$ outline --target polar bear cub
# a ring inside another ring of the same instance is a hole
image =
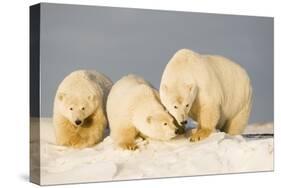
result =
[[[113,86],[108,97],[107,106],[107,111],[110,128],[110,135],[119,146],[125,149],[135,150],[136,148],[135,138],[140,134],[154,139],[163,140],[168,140],[175,136],[176,126],[175,126],[173,117],[166,112],[160,101],[160,99],[157,91],[151,87],[151,85],[143,79],[135,75],[128,75],[116,82]]]
[[[201,55],[193,51],[186,49],[182,49],[175,53],[167,65],[163,73],[160,85],[160,97],[161,101],[167,109],[176,119],[178,123],[185,124],[189,116],[198,123],[198,130],[191,136],[190,141],[197,141],[206,138],[216,128],[232,135],[241,134],[247,124],[251,109],[252,101],[252,87],[247,73],[242,67],[228,59],[217,55]]]
[[[55,132],[57,143],[60,145],[82,148],[92,146],[101,141],[103,137],[104,131],[107,125],[107,121],[105,107],[106,100],[110,89],[112,86],[111,80],[104,75],[96,71],[78,70],[80,71],[75,71],[68,75],[60,84],[57,90],[54,102],[53,121],[55,128]]]

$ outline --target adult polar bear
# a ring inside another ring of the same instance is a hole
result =
[[[110,128],[110,135],[117,144],[124,149],[135,150],[137,147],[134,139],[140,134],[143,136],[147,136],[154,139],[163,140],[168,140],[175,136],[176,136],[176,126],[174,123],[174,119],[169,113],[165,111],[164,106],[161,104],[158,92],[150,86],[150,84],[143,79],[135,75],[129,75],[122,78],[114,84],[109,94],[107,102],[107,112]]]
[[[223,57],[214,55],[201,55],[193,51],[186,49],[181,49],[173,56],[167,65],[162,76],[160,87],[160,97],[162,102],[167,109],[176,119],[180,124],[185,124],[189,116],[194,120],[198,122],[198,128],[196,132],[191,135],[190,141],[198,141],[208,137],[211,132],[216,128],[232,135],[241,134],[247,124],[251,109],[252,99],[252,89],[249,77],[244,69],[237,64]]]
[[[94,70],[89,71],[87,70],[79,70],[71,73],[61,82],[57,90],[54,102],[54,107],[53,120],[55,128],[57,143],[61,145],[82,148],[92,146],[102,140],[105,129],[107,125],[106,111],[105,110],[106,101],[109,91],[112,86],[111,80],[104,75]]]

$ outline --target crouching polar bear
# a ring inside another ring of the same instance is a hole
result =
[[[162,76],[160,87],[160,97],[161,101],[167,109],[176,119],[178,123],[185,124],[189,116],[198,123],[198,128],[196,132],[191,135],[190,141],[197,141],[206,138],[216,128],[232,135],[241,134],[246,126],[251,111],[252,97],[252,89],[249,77],[244,69],[237,64],[223,57],[214,55],[202,55],[187,49],[182,49],[175,53],[167,65]]]
[[[94,71],[78,70],[80,71],[75,71],[70,74],[62,81],[57,90],[54,102],[53,121],[55,128],[56,140],[59,145],[69,146],[78,148],[82,148],[92,146],[101,141],[103,138],[104,131],[107,125],[107,121],[105,109],[106,101],[109,91],[112,86],[111,80],[104,75],[93,70]]]
[[[124,149],[135,150],[137,147],[135,141],[135,139],[138,135],[145,136],[155,139],[162,140],[168,140],[176,135],[176,127],[174,123],[174,118],[166,112],[160,101],[160,99],[157,91],[151,87],[149,83],[137,76],[133,75],[128,75],[116,82],[113,86],[109,94],[107,104],[107,111],[110,129],[110,135],[117,144]]]

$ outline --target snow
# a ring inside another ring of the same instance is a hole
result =
[[[105,181],[150,178],[188,176],[214,174],[246,172],[263,171],[273,171],[273,138],[269,137],[256,139],[251,139],[240,136],[230,136],[224,133],[220,132],[213,133],[210,137],[202,141],[195,143],[189,142],[185,136],[180,136],[172,140],[164,142],[163,141],[147,140],[137,139],[139,149],[135,151],[126,151],[119,148],[113,143],[112,139],[108,136],[99,144],[92,148],[80,149],[75,149],[59,146],[55,144],[55,140],[52,122],[50,118],[40,118],[41,137],[40,141],[41,145],[41,184],[45,185],[56,184],[75,183]],[[259,124],[249,125],[245,132],[246,134],[255,133],[273,133],[273,123],[267,124]],[[34,139],[30,144],[34,144]]]
[[[244,134],[254,134],[263,133],[263,134],[267,133],[269,134],[273,134],[274,130],[273,125],[272,123],[262,123],[258,124],[253,124],[249,126],[247,126],[245,132],[244,130]]]

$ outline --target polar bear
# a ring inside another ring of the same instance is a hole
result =
[[[160,102],[158,91],[151,87],[149,83],[143,79],[135,75],[127,75],[114,84],[109,94],[107,104],[107,112],[110,129],[110,135],[117,144],[124,149],[135,150],[137,147],[135,141],[135,139],[138,135],[159,140],[168,140],[176,135],[176,127],[174,123],[174,118],[167,112],[165,110],[163,106]]]
[[[53,122],[55,126],[55,132],[57,143],[60,145],[68,146],[78,148],[90,147],[101,141],[103,138],[104,131],[107,125],[106,111],[105,110],[106,100],[112,84],[111,80],[104,75],[96,71],[79,70],[71,73],[61,82],[57,90],[54,102],[53,117]]]
[[[217,128],[231,135],[241,134],[247,124],[251,109],[252,101],[252,87],[247,73],[242,67],[228,59],[221,56],[213,55],[201,55],[193,51],[186,49],[181,49],[175,53],[167,65],[163,73],[160,85],[160,97],[161,101],[167,109],[175,118],[181,124],[186,124],[189,117],[198,122],[198,128],[196,132],[191,135],[190,141],[198,141],[208,137],[211,132]]]

